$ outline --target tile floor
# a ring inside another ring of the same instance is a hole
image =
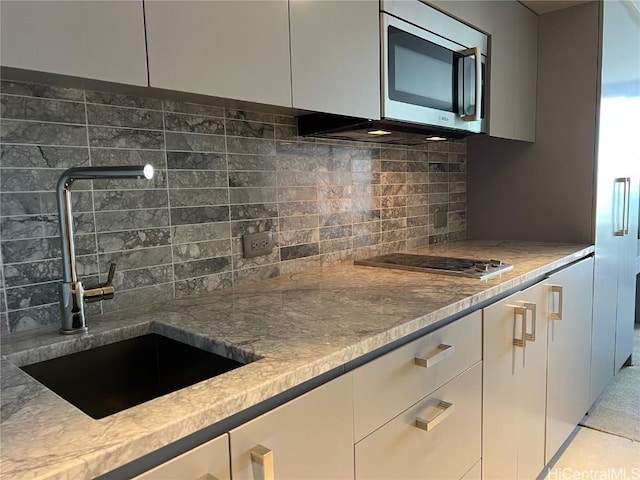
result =
[[[640,480],[640,443],[621,437],[585,427],[579,427],[577,433],[555,464],[550,467],[544,480]]]

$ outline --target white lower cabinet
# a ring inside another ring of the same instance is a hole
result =
[[[392,420],[358,443],[355,448],[356,480],[375,479],[387,480],[396,479],[448,479],[457,480],[463,477],[479,460],[481,453],[481,395],[482,373],[481,362],[470,368]]]
[[[353,479],[353,419],[352,374],[348,373],[240,426],[229,432],[230,438],[232,479],[237,480],[297,480],[312,479],[343,480]]]
[[[593,258],[588,258],[549,277],[547,284],[549,304],[548,349],[546,444],[545,464],[549,462],[590,407],[590,372],[589,368],[591,351]]]
[[[545,466],[545,421],[547,342],[547,286],[539,283],[487,307],[483,311],[483,362],[484,366],[483,385],[483,480],[499,479],[535,479]]]
[[[144,473],[134,478],[133,480],[155,480],[178,479],[207,480],[230,480],[229,457],[229,439],[228,434],[224,434]]]

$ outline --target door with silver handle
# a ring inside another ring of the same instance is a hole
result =
[[[613,222],[614,236],[623,236],[628,233],[627,218],[627,211],[629,207],[628,202],[627,203],[630,183],[628,177],[619,177],[614,179],[613,200]]]

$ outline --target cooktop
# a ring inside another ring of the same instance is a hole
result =
[[[486,260],[459,258],[412,254],[400,253],[393,253],[354,261],[354,265],[361,265],[433,273],[438,273],[483,279],[511,270],[514,266],[495,259]]]

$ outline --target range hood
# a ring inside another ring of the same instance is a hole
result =
[[[374,120],[320,113],[298,116],[298,131],[300,136],[309,136],[334,139],[404,145],[422,145],[436,141],[462,138],[475,134],[468,131],[423,125],[384,119],[380,120]]]

